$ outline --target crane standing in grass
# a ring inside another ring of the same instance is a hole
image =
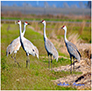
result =
[[[22,32],[21,31],[21,21],[19,20],[18,22],[20,30],[20,42],[22,47],[26,53],[27,57],[26,64],[26,68],[28,65],[28,61],[30,65],[30,62],[29,55],[31,55],[35,56],[36,55],[38,59],[39,57],[39,52],[36,46],[33,45],[29,40],[24,37]],[[27,24],[28,25],[27,21],[24,25],[24,30]]]
[[[6,54],[8,56],[8,54],[12,54],[12,56],[11,57],[15,60],[15,62],[17,62],[18,66],[20,66],[18,62],[16,61],[16,54],[18,50],[20,49],[21,46],[21,43],[20,43],[20,36],[12,41],[8,46],[6,51]],[[24,37],[24,34],[25,34],[25,28],[22,34],[23,34]],[[26,25],[26,21],[24,25]],[[12,53],[13,53],[13,54]],[[15,55],[15,56],[14,56]]]
[[[50,69],[50,55],[51,57],[51,70],[52,68],[52,55],[54,59],[55,58],[57,62],[58,60],[58,53],[52,42],[47,38],[46,33],[46,22],[47,21],[43,20],[39,23],[43,23],[44,27],[44,40],[45,48],[47,52],[48,56],[48,66]]]
[[[74,58],[78,60],[79,63],[80,61],[81,55],[76,46],[72,43],[68,41],[66,37],[67,28],[68,27],[64,26],[60,29],[64,29],[65,33],[64,34],[64,39],[67,49],[67,50],[70,55],[71,64],[71,68],[70,72],[72,72],[72,58],[75,59]],[[74,62],[73,64],[73,70],[74,68]],[[74,61],[75,60],[73,60],[73,61]]]

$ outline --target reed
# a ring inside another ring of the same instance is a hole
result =
[[[79,34],[82,35],[84,28],[86,24],[86,23],[87,22],[83,21],[80,26]]]

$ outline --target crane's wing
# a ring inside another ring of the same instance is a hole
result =
[[[73,43],[69,42],[67,43],[70,45],[75,49],[76,49],[76,50],[80,56],[81,58],[81,55],[77,48]]]
[[[36,46],[34,46],[35,52],[36,55],[39,60],[39,52]]]
[[[9,53],[10,55],[12,52],[16,52],[15,53],[19,50],[20,46],[21,48],[20,37],[19,37],[15,39],[8,45],[6,52],[7,57]]]
[[[10,55],[13,51],[12,46],[13,45],[9,44],[6,51],[6,55],[7,57],[9,53]]]
[[[58,53],[52,42],[48,39],[46,39],[45,43],[45,47],[47,51],[48,52],[53,55],[53,56],[58,62]]]
[[[70,42],[67,42],[66,44],[68,52],[77,59],[81,56],[80,55],[78,51],[76,46]]]
[[[34,45],[27,39],[23,37],[22,42],[22,46],[25,51],[28,55],[30,54],[34,56],[37,54],[35,53],[36,51],[35,52],[36,49]]]

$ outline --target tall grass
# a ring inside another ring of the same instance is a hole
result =
[[[84,21],[83,21],[80,28],[79,32],[80,36],[83,32],[86,22]]]

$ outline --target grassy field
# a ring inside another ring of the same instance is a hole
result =
[[[65,71],[59,72],[55,72],[48,69],[48,58],[46,58],[47,54],[44,47],[43,35],[42,35],[39,33],[34,31],[28,27],[27,26],[27,30],[25,34],[25,37],[29,40],[35,45],[36,45],[39,51],[40,58],[38,60],[37,58],[30,55],[30,68],[26,68],[26,54],[21,47],[17,54],[17,60],[19,63],[21,67],[19,68],[15,62],[14,64],[14,60],[11,58],[10,54],[7,58],[6,55],[6,49],[7,47],[11,42],[13,40],[19,36],[19,26],[14,24],[2,24],[1,27],[1,89],[4,90],[52,90],[74,90],[77,88],[67,87],[63,87],[55,85],[52,81],[53,80],[58,79],[58,78],[66,76],[70,74],[70,72],[63,72]],[[69,59],[59,58],[58,62],[57,63],[54,59],[53,62],[53,67],[58,67],[63,65],[70,64],[70,63]],[[59,49],[58,51],[60,56],[64,55],[64,53],[63,55]],[[74,72],[74,74],[81,74],[78,72]],[[49,31],[47,31],[47,34],[49,38]],[[41,27],[41,31],[43,26],[41,25],[38,26]],[[90,38],[87,35],[88,39]],[[41,57],[44,56],[44,58]],[[8,28],[9,26],[9,30]]]

